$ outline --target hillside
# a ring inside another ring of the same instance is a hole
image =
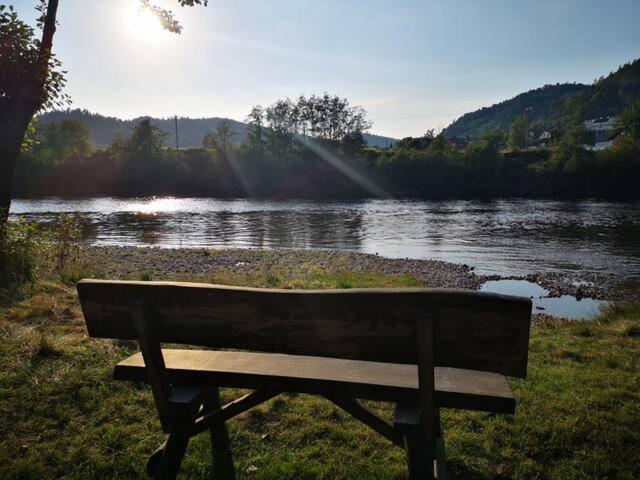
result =
[[[90,112],[86,110],[75,109],[64,111],[50,111],[39,116],[38,120],[41,125],[54,121],[69,119],[81,121],[88,126],[91,131],[93,143],[100,147],[111,143],[115,135],[128,136],[136,125],[143,117],[125,120],[114,117],[110,117]],[[206,133],[215,128],[223,118],[219,117],[201,118],[190,118],[178,117],[178,123],[179,143],[181,147],[198,147],[202,145],[202,141]],[[175,140],[175,122],[173,118],[151,118],[152,122],[160,128],[170,134],[169,141],[173,144]],[[364,137],[369,146],[380,147],[385,147],[397,141],[393,138],[371,134],[365,134]],[[234,142],[240,143],[245,140],[247,124],[234,120],[230,120],[235,133]]]
[[[594,117],[606,115],[614,115],[623,110],[626,106],[630,97],[636,97],[640,96],[640,58],[625,65],[607,77],[599,81],[588,90],[588,112],[590,117]]]
[[[446,137],[477,138],[483,131],[497,127],[506,132],[513,121],[520,115],[528,111],[529,121],[531,125],[538,123],[553,126],[559,122],[565,100],[571,96],[584,91],[590,87],[583,84],[558,84],[554,85],[546,85],[537,89],[522,93],[511,99],[466,114],[455,121],[442,132]]]
[[[628,63],[606,77],[602,77],[592,85],[569,83],[544,86],[518,95],[511,99],[466,114],[457,119],[442,132],[448,137],[466,137],[477,138],[485,130],[497,127],[506,132],[513,121],[520,115],[528,111],[530,126],[549,129],[559,125],[564,103],[567,98],[582,92],[586,94],[589,118],[616,114],[623,110],[632,96],[640,96],[640,59]]]

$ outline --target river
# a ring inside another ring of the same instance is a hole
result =
[[[11,209],[12,216],[23,215],[30,220],[43,223],[52,222],[62,213],[79,212],[84,217],[86,238],[91,244],[169,247],[312,248],[345,250],[377,254],[390,257],[427,258],[471,265],[481,274],[522,275],[538,272],[579,272],[611,274],[625,278],[640,278],[640,203],[615,203],[595,201],[559,201],[512,199],[492,201],[367,200],[357,201],[318,201],[298,200],[276,201],[239,199],[229,200],[202,198],[101,198],[67,199],[55,198],[14,200]]]

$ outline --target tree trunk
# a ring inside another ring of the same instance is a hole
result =
[[[20,142],[17,145],[13,144],[0,144],[0,224],[6,222],[11,202],[12,185],[13,179],[13,174],[16,162],[20,152]]]
[[[38,56],[38,73],[35,80],[23,98],[18,98],[9,108],[10,113],[2,118],[10,125],[0,125],[0,174],[0,226],[7,221],[11,202],[13,175],[15,167],[28,126],[33,116],[41,108],[46,96],[45,91],[53,39],[56,29],[56,17],[59,0],[49,0],[43,26],[41,44]]]

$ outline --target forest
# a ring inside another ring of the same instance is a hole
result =
[[[548,85],[522,93],[508,100],[464,114],[445,129],[443,133],[448,137],[473,138],[477,139],[485,130],[497,128],[506,133],[512,123],[521,115],[525,114],[530,127],[537,136],[544,131],[553,131],[562,129],[564,103],[570,98],[581,93],[586,105],[587,118],[616,115],[626,108],[629,98],[640,96],[640,58],[620,66],[616,71],[596,78],[591,85],[579,83],[560,83],[553,85]]]
[[[366,145],[363,135],[371,126],[366,112],[343,98],[327,94],[279,100],[267,107],[255,106],[248,115],[245,139],[238,143],[232,122],[221,120],[203,139],[200,148],[174,148],[174,138],[147,119],[140,119],[129,136],[116,135],[110,145],[103,147],[92,145],[89,128],[78,120],[53,121],[33,128],[17,167],[14,183],[15,197],[54,195],[67,196],[124,196],[157,195],[271,198],[365,198],[369,197],[486,198],[506,197],[639,199],[640,170],[640,101],[633,99],[618,117],[619,135],[611,148],[596,152],[589,147],[593,140],[583,126],[589,107],[589,98],[583,92],[566,100],[560,114],[559,135],[548,147],[532,148],[526,145],[527,128],[519,116],[505,135],[500,128],[485,129],[477,141],[461,145],[431,131],[419,138],[405,138],[389,148],[373,148]]]

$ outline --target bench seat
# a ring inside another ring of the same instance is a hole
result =
[[[171,382],[177,384],[259,389],[269,389],[326,395],[345,394],[354,398],[389,401],[413,400],[418,398],[418,369],[416,365],[387,363],[308,356],[235,351],[162,349],[168,376]],[[515,400],[505,377],[500,374],[455,368],[435,367],[435,400],[439,408],[456,408],[512,414],[515,410]],[[113,378],[120,380],[148,381],[142,354],[136,353],[116,365]]]

